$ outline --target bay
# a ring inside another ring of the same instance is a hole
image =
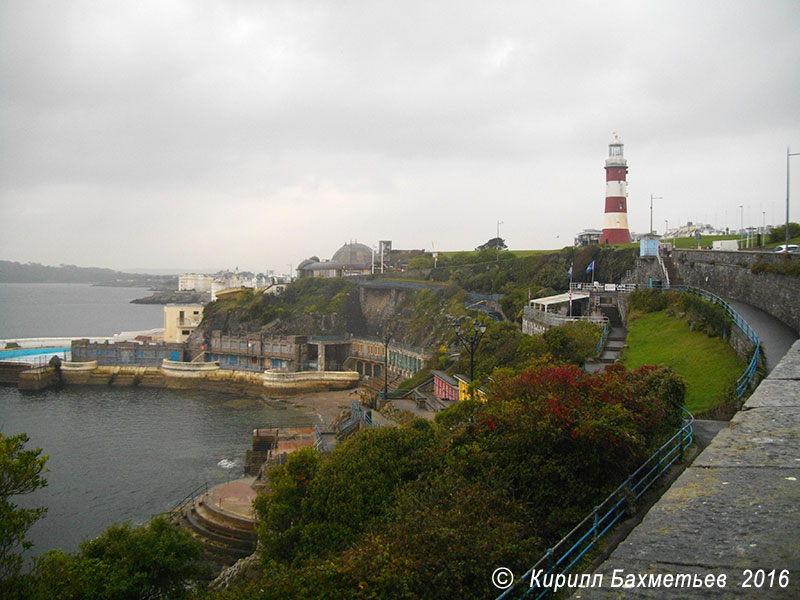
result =
[[[83,539],[95,537],[115,522],[145,523],[152,515],[167,511],[198,486],[207,483],[212,486],[243,475],[244,455],[251,442],[252,431],[255,427],[309,425],[313,416],[285,403],[220,394],[139,388],[73,387],[36,393],[22,393],[12,386],[1,386],[0,391],[0,429],[7,437],[24,431],[30,438],[27,448],[41,448],[48,457],[47,487],[19,499],[24,506],[47,506],[47,516],[31,528],[29,539],[34,542],[33,556],[56,547],[72,552]],[[217,464],[224,459],[234,463],[233,469],[227,470]]]
[[[244,454],[251,443],[252,430],[256,427],[306,425],[315,420],[311,414],[284,403],[223,394],[155,389],[82,386],[34,393],[22,393],[14,386],[0,386],[0,431],[6,436],[24,432],[31,438],[26,448],[40,447],[48,457],[47,487],[15,500],[26,506],[46,506],[48,515],[31,528],[28,538],[35,544],[29,556],[35,556],[55,547],[74,552],[83,539],[95,537],[115,522],[145,523],[152,515],[167,511],[194,489],[203,484],[215,485],[243,475]],[[129,300],[149,294],[144,289],[95,287],[81,284],[0,284],[0,338],[79,336],[88,337],[163,327],[163,307],[158,305],[133,305]],[[218,465],[222,459],[235,463],[228,471]]]
[[[88,284],[35,283],[0,283],[0,339],[35,337],[92,337],[109,336],[124,331],[138,331],[163,327],[164,306],[131,304],[131,300],[149,295],[151,291],[141,288],[125,288],[93,286]]]

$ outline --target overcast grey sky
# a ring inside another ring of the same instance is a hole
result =
[[[800,152],[800,5],[799,1],[537,2],[221,1],[0,0],[0,259],[108,267],[286,269],[313,254],[327,259],[346,241],[392,240],[395,248],[471,249],[499,233],[512,249],[563,247],[583,228],[602,228],[605,188],[604,162],[613,131],[622,138],[629,167],[629,220],[632,231],[648,230],[650,193],[655,194],[654,226],[658,230],[691,220],[738,228],[743,204],[745,224],[780,223],[785,219],[786,145]],[[800,189],[800,157],[795,160],[794,189]]]

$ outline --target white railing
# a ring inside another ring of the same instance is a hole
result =
[[[98,362],[95,360],[91,361],[76,362],[68,361],[63,361],[61,365],[62,371],[90,371],[96,369],[98,366]]]
[[[596,292],[622,292],[626,293],[636,290],[636,284],[621,284],[596,282],[590,283],[574,282],[570,284],[570,289],[573,291]]]
[[[669,275],[661,254],[660,249],[656,256],[657,260],[660,267],[664,275],[665,287],[669,288],[670,284],[669,279]]]
[[[167,371],[175,371],[183,373],[202,373],[219,370],[220,366],[218,362],[194,363],[164,359],[163,358],[161,368]]]
[[[265,371],[262,375],[265,384],[271,383],[286,384],[290,383],[333,382],[348,382],[357,381],[359,377],[358,373],[354,371],[320,371],[298,372]]]
[[[608,318],[604,316],[587,315],[575,316],[570,316],[557,313],[552,313],[534,309],[530,307],[524,307],[524,316],[530,319],[537,321],[550,327],[559,326],[569,322],[586,321],[598,325],[603,325],[608,322]]]

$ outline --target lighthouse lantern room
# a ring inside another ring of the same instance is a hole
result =
[[[627,243],[631,241],[627,217],[627,163],[623,153],[623,144],[615,133],[614,138],[609,145],[609,155],[605,162],[606,178],[606,189],[605,210],[602,233],[600,240],[600,244],[616,244]]]

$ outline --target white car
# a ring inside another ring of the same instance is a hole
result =
[[[795,244],[788,244],[788,253],[800,253],[800,247]],[[774,248],[774,253],[787,253],[787,246],[784,244],[778,246]]]

